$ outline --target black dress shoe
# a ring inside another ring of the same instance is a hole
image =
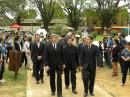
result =
[[[74,94],[77,94],[77,91],[76,90],[72,90],[73,95]]]
[[[64,97],[61,95],[59,96],[57,97]]]
[[[44,83],[44,80],[41,80],[41,83]]]
[[[69,89],[69,86],[66,86],[65,89]]]
[[[94,93],[90,93],[91,96],[94,96]]]
[[[32,74],[33,77],[36,77],[34,76],[36,75]]]
[[[86,93],[84,93],[83,97],[87,97],[89,95]]]
[[[39,81],[36,81],[36,84],[39,84]]]
[[[55,92],[51,92],[51,96],[55,96]]]

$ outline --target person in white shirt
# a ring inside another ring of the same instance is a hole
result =
[[[23,37],[25,38],[25,42],[24,40],[22,51],[25,52],[25,55],[27,59],[27,64],[26,68],[30,70],[31,70],[32,66],[30,65],[32,64],[31,61],[31,56],[30,47],[30,43],[28,39],[28,37]]]

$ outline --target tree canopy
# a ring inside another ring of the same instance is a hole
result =
[[[64,10],[67,14],[68,22],[69,25],[76,30],[78,30],[78,28],[79,26],[82,21],[83,17],[82,12],[85,6],[84,7],[85,3],[86,0],[60,0],[61,3]]]
[[[118,13],[120,8],[119,5],[120,0],[112,1],[114,0],[95,0],[95,1],[97,5],[95,8],[97,11],[98,15],[100,19],[101,24],[100,24],[102,28],[102,32],[104,32],[104,30],[109,31],[109,27],[110,28],[112,23],[115,19],[115,18]]]
[[[40,13],[40,15],[42,19],[44,26],[44,27],[47,31],[51,20],[53,19],[56,6],[57,1],[55,0],[30,0],[38,9]]]
[[[25,9],[27,5],[27,0],[4,0],[4,2],[6,6],[5,11],[13,16],[16,22],[16,23],[20,24],[23,18],[23,17],[25,10]]]

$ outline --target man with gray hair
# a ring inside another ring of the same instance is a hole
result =
[[[51,34],[50,39],[50,43],[47,45],[46,50],[45,63],[47,72],[49,69],[50,71],[50,82],[51,92],[51,96],[54,96],[55,94],[56,88],[55,79],[55,75],[56,77],[55,73],[57,73],[57,96],[59,97],[63,97],[62,94],[62,77],[61,77],[63,69],[63,61],[62,48],[63,46],[58,43],[58,36],[55,34]]]

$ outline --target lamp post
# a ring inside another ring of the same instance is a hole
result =
[[[33,19],[31,24],[32,28],[32,34],[33,32]]]
[[[127,8],[128,14],[128,36],[130,32],[130,30],[129,32],[130,20],[130,0],[126,0],[128,1],[128,10]]]

